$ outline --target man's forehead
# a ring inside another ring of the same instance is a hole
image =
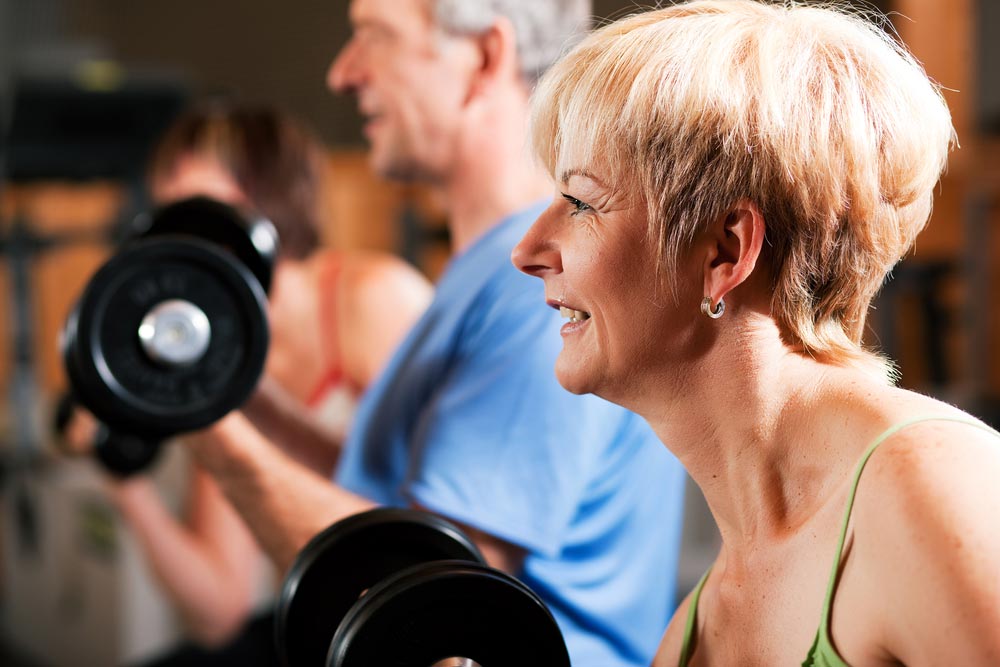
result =
[[[432,0],[351,0],[349,14],[352,23],[393,23],[399,21],[422,19],[426,21],[430,21],[432,8]]]

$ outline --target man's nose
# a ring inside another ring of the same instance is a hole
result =
[[[341,49],[334,58],[327,71],[326,84],[331,91],[338,93],[348,93],[355,89],[358,83],[357,48],[355,41],[352,37]]]

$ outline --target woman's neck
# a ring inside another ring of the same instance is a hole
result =
[[[749,342],[745,337],[718,345],[712,356],[684,376],[702,379],[684,382],[684,392],[676,392],[658,409],[647,405],[636,410],[645,416],[666,445],[676,454],[702,491],[727,545],[754,549],[771,540],[785,539],[796,532],[825,507],[857,463],[854,449],[842,445],[849,421],[875,416],[869,407],[871,393],[880,390],[877,382],[860,371],[821,363],[788,349],[774,331]]]

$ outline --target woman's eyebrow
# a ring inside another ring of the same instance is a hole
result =
[[[601,182],[594,175],[583,169],[575,168],[571,168],[562,172],[560,178],[560,182],[564,184],[573,176],[582,176],[590,179],[596,182]]]

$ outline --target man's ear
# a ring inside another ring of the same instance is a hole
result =
[[[479,55],[478,65],[473,73],[469,93],[469,100],[488,93],[497,83],[519,75],[519,67],[516,46],[516,37],[513,26],[508,18],[500,16],[489,29],[473,38]]]
[[[765,233],[765,222],[758,206],[750,200],[740,200],[710,226],[708,233],[708,246],[704,266],[704,295],[711,298],[713,305],[749,278],[754,269],[762,251]]]

